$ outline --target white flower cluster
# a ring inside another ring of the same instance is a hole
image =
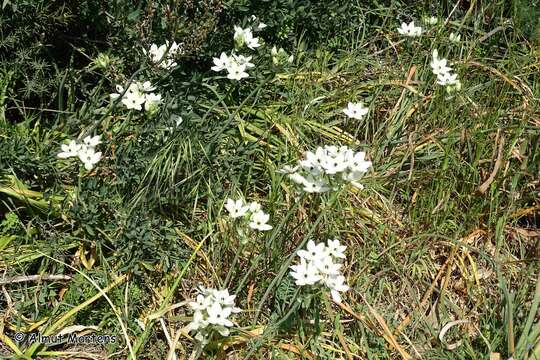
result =
[[[273,227],[268,224],[269,219],[269,215],[264,212],[260,204],[256,202],[252,202],[249,204],[244,204],[242,199],[235,200],[228,198],[224,206],[228,210],[230,217],[234,219],[236,218],[249,217],[249,227],[255,230],[262,231],[267,231],[272,229]]]
[[[297,254],[300,258],[300,263],[296,265],[292,265],[290,274],[295,280],[296,286],[314,285],[318,283],[322,284],[329,288],[334,301],[338,303],[342,302],[340,292],[344,292],[349,290],[349,286],[345,283],[345,277],[339,272],[342,265],[340,261],[345,258],[344,251],[346,250],[346,246],[340,244],[340,240],[328,240],[326,245],[322,242],[317,244],[311,240],[308,242],[306,250],[299,250]]]
[[[76,140],[72,140],[67,144],[61,144],[61,152],[56,155],[60,158],[78,157],[83,163],[86,170],[91,170],[94,166],[101,158],[101,152],[96,152],[95,149],[96,146],[101,143],[100,136],[98,135],[93,137],[89,136],[85,137],[82,143],[78,143]]]
[[[254,36],[251,27],[243,28],[239,26],[234,26],[234,36],[233,36],[235,44],[238,48],[242,48],[245,44],[249,48],[253,50],[261,45],[259,42],[259,38]]]
[[[364,187],[358,182],[372,164],[370,161],[365,160],[365,152],[355,152],[347,146],[335,147],[337,146],[328,146],[318,147],[315,152],[306,152],[305,159],[299,161],[297,166],[293,167],[287,166],[279,170],[280,173],[288,174],[292,181],[303,186],[303,190],[310,193],[320,193],[335,189],[343,182],[349,182],[354,186],[361,189]]]
[[[214,65],[211,69],[214,71],[219,72],[226,69],[228,73],[227,78],[233,80],[240,80],[249,77],[249,75],[246,71],[250,68],[252,68],[256,65],[250,62],[252,58],[251,56],[247,56],[233,54],[229,57],[226,53],[222,52],[219,58],[213,58]]]
[[[109,94],[112,101],[122,96],[121,102],[129,109],[142,110],[144,105],[144,110],[148,112],[152,113],[158,110],[159,106],[162,102],[161,94],[156,94],[152,92],[156,88],[148,81],[143,82],[132,82],[127,89],[119,85],[116,86],[117,93]]]
[[[227,71],[227,78],[233,80],[240,80],[249,77],[247,70],[255,66],[251,61],[252,57],[235,54],[234,52],[228,55],[224,52],[222,52],[219,58],[213,58],[214,65],[211,69],[216,72]],[[244,45],[253,50],[261,46],[259,38],[254,36],[252,27],[243,28],[239,26],[234,26],[234,42],[237,49],[241,49]],[[261,30],[267,26],[263,23],[259,23],[255,28],[255,30]],[[252,21],[256,20],[256,16],[251,16]]]
[[[211,331],[215,330],[223,336],[229,336],[229,327],[233,327],[233,323],[228,319],[231,314],[241,312],[240,308],[235,307],[235,295],[230,295],[227,289],[222,290],[201,288],[201,294],[196,296],[196,301],[189,302],[189,306],[194,310],[193,319],[187,326],[187,332],[196,331],[195,339],[201,342],[205,343],[209,337]]]
[[[147,52],[144,48],[143,51],[149,58],[154,64],[158,64],[159,67],[166,69],[170,69],[177,65],[174,58],[177,54],[182,52],[182,46],[174,42],[169,46],[169,42],[167,40],[166,43],[162,45],[158,46],[156,44],[152,44],[149,50]]]
[[[455,73],[452,73],[452,68],[448,66],[448,60],[443,58],[439,58],[436,48],[433,52],[433,57],[430,65],[432,69],[433,74],[437,76],[437,84],[443,86],[447,86],[447,90],[450,91],[457,90],[461,89],[461,83]]]
[[[416,37],[421,36],[422,32],[422,28],[419,26],[415,26],[415,25],[414,21],[412,21],[408,24],[404,22],[401,25],[397,30],[400,34],[405,36],[412,37]]]

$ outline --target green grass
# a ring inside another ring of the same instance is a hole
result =
[[[314,50],[301,41],[294,47],[295,65],[274,74],[261,60],[253,79],[238,87],[210,72],[153,73],[143,66],[140,71],[166,93],[166,109],[153,119],[107,107],[108,94],[121,75],[88,68],[65,72],[56,105],[35,112],[18,100],[6,68],[0,75],[0,210],[0,279],[4,279],[1,299],[0,357],[39,358],[67,358],[68,352],[93,353],[95,357],[165,359],[174,340],[178,358],[200,357],[203,350],[183,330],[193,314],[183,301],[194,298],[196,286],[228,287],[244,311],[236,316],[231,336],[212,341],[204,351],[206,358],[304,358],[308,359],[365,358],[485,359],[498,352],[502,358],[540,359],[539,210],[540,138],[538,48],[507,21],[519,22],[519,13],[500,12],[498,4],[471,1],[472,7],[459,8],[448,23],[418,39],[404,41],[395,31],[398,16],[423,14],[426,10],[400,6],[358,9],[358,14],[378,18],[337,47],[318,43]],[[364,179],[365,190],[346,189],[322,195],[303,194],[276,169],[299,160],[304,152],[326,144],[342,144],[366,152],[374,167]],[[318,293],[310,297],[298,292],[288,270],[295,252],[310,239],[320,241],[336,237],[348,246],[344,273],[351,288],[340,307]],[[75,325],[98,326],[96,333],[118,336],[114,345],[45,347],[10,341],[16,332],[52,334]],[[254,236],[244,245],[222,203],[241,194],[248,200],[257,200],[271,216],[272,231]],[[80,177],[75,163],[61,162],[56,156],[63,141],[86,133],[104,134],[103,158],[92,173]],[[453,62],[463,84],[462,91],[449,95],[436,85],[428,64],[434,48]],[[347,119],[340,110],[349,102],[364,99],[371,112],[362,120]],[[14,281],[16,276],[63,274],[72,277],[67,281]],[[185,121],[174,132],[167,129],[171,112],[181,114]],[[453,31],[463,34],[460,44],[449,43],[448,34]],[[439,336],[444,326],[455,320],[467,321],[449,328],[441,342]],[[492,176],[484,191],[478,190]]]

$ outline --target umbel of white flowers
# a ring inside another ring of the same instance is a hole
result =
[[[249,77],[249,75],[246,70],[252,68],[256,65],[250,62],[252,58],[251,56],[247,56],[232,54],[230,56],[223,52],[222,52],[219,58],[213,58],[214,67],[210,68],[214,71],[219,72],[226,70],[228,73],[227,78],[233,80],[240,80]]]
[[[249,204],[244,204],[242,199],[235,200],[228,198],[224,206],[228,210],[230,217],[234,219],[239,218],[245,218],[249,219],[248,226],[254,230],[263,231],[267,231],[272,229],[273,227],[268,224],[269,219],[269,215],[264,212],[260,204],[256,202],[252,202]]]
[[[154,113],[159,109],[159,106],[163,101],[160,94],[156,94],[151,91],[156,89],[148,80],[144,82],[132,82],[127,89],[119,85],[116,86],[117,93],[110,94],[111,100],[115,100],[122,96],[121,102],[129,109],[142,110],[144,105],[145,112]]]
[[[170,69],[177,65],[174,59],[176,55],[182,52],[182,46],[174,41],[169,47],[169,43],[167,40],[166,43],[162,45],[158,46],[156,44],[152,44],[149,50],[147,52],[144,48],[143,51],[149,58],[152,63],[156,64],[160,67],[166,69]]]
[[[235,44],[239,49],[245,45],[252,50],[253,50],[261,45],[259,42],[259,38],[254,36],[251,28],[247,28],[243,29],[242,27],[238,26],[234,26],[234,40]]]
[[[356,187],[361,189],[364,187],[359,182],[368,169],[373,164],[365,159],[365,152],[355,152],[347,146],[335,147],[337,146],[328,146],[318,147],[315,152],[308,151],[305,155],[305,159],[299,161],[297,167],[286,166],[279,170],[278,173],[288,174],[289,178],[296,183],[302,186],[304,191],[311,193],[320,193],[338,189],[344,182],[349,182]]]
[[[194,312],[192,321],[188,324],[187,328],[188,332],[196,331],[195,339],[205,344],[210,337],[212,331],[216,331],[223,336],[228,336],[230,332],[228,329],[234,325],[229,318],[230,314],[238,313],[242,310],[234,306],[235,295],[230,295],[227,289],[222,290],[201,288],[200,292],[197,296],[195,301],[189,302],[189,305]]]
[[[422,28],[419,26],[415,26],[415,25],[414,21],[412,21],[408,24],[404,22],[401,25],[397,30],[400,34],[405,36],[412,37],[416,37],[421,36],[422,32]]]
[[[456,74],[452,72],[452,68],[448,64],[448,60],[443,58],[439,58],[437,49],[435,49],[432,54],[433,56],[430,65],[432,69],[433,74],[437,76],[437,84],[442,86],[446,86],[447,92],[451,93],[450,92],[461,89],[461,83]]]
[[[76,140],[72,140],[67,144],[61,144],[61,152],[56,155],[60,158],[64,158],[77,157],[83,162],[85,169],[92,170],[94,166],[101,158],[101,152],[96,152],[95,149],[96,146],[101,143],[100,136],[99,135],[92,137],[88,136],[83,139],[82,143],[78,143]]]
[[[249,77],[247,70],[256,66],[251,62],[252,56],[244,56],[233,52],[229,55],[222,51],[219,58],[217,57],[213,58],[214,67],[210,68],[214,71],[219,72],[226,70],[228,79],[240,81],[239,80]],[[243,28],[239,26],[234,26],[234,34],[233,36],[236,49],[241,49],[244,45],[253,50],[261,46],[259,38],[253,35],[253,30],[251,27]],[[259,23],[255,28],[255,30],[260,30],[265,28],[267,24]],[[256,16],[251,16],[251,22],[257,20]]]
[[[333,300],[337,303],[341,303],[342,299],[340,293],[349,290],[349,286],[345,283],[345,277],[341,274],[340,269],[342,265],[341,261],[345,258],[344,252],[347,246],[342,245],[338,239],[328,240],[327,244],[321,243],[316,243],[310,239],[305,250],[299,250],[297,254],[301,260],[299,264],[290,266],[291,270],[290,274],[295,280],[296,286],[313,286],[319,284],[326,286],[330,291]]]

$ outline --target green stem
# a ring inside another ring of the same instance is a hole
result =
[[[230,280],[232,276],[233,270],[235,266],[239,259],[240,255],[243,251],[245,244],[242,243],[237,250],[227,273],[227,275],[223,285],[224,288],[227,288]]]
[[[301,202],[300,200],[294,204],[280,223],[272,233],[267,243],[270,243],[276,238],[278,234],[280,234],[285,225],[289,219],[296,210]],[[257,266],[260,260],[264,256],[263,252],[254,259],[252,264],[240,282],[237,286],[235,293],[238,293],[242,287],[243,287],[250,275]]]
[[[295,258],[298,251],[304,247],[325,215],[327,211],[321,211],[321,212],[313,224],[313,225],[309,231],[300,243],[295,250],[283,264],[280,269],[279,273],[277,275],[272,281],[266,290],[257,308],[255,316],[253,321],[253,325],[256,325],[259,316],[263,306],[273,289],[281,280],[287,271],[294,258]],[[340,191],[335,191],[332,195],[325,210],[329,208],[334,204],[338,197]]]
[[[300,287],[297,288],[294,294],[291,302],[291,306],[285,315],[279,320],[275,323],[267,326],[265,330],[261,336],[263,339],[274,331],[278,329],[298,308],[300,304],[297,300],[300,291]],[[257,347],[253,347],[246,355],[243,359],[250,359],[253,354],[257,349]]]

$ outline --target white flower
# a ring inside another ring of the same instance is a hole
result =
[[[325,192],[330,190],[325,180],[321,178],[316,178],[312,175],[308,175],[304,180],[303,183],[304,187],[303,190],[309,193],[320,193]]]
[[[143,48],[143,52],[149,54],[152,60],[156,62],[160,60],[163,56],[165,52],[165,47],[163,46],[159,46],[158,48],[157,44],[153,43],[148,51],[148,52],[144,49]]]
[[[309,240],[306,250],[299,250],[297,254],[299,257],[305,259],[309,261],[315,261],[320,259],[326,256],[325,248],[325,244],[321,242],[316,244],[313,240]]]
[[[362,102],[355,103],[349,102],[347,108],[343,109],[343,111],[348,117],[360,120],[367,114],[369,110],[364,106]]]
[[[433,57],[430,65],[434,74],[437,76],[437,84],[443,86],[447,86],[447,91],[451,92],[455,90],[459,90],[461,88],[461,84],[458,78],[457,74],[453,73],[451,68],[447,64],[447,59],[439,59],[438,55],[438,51],[435,49],[433,52]]]
[[[84,146],[86,147],[81,148],[78,153],[79,159],[83,162],[84,166],[87,170],[91,170],[96,163],[101,159],[101,152],[95,152],[93,148]]]
[[[411,21],[408,25],[404,22],[402,23],[400,28],[397,29],[398,32],[403,35],[411,37],[415,37],[420,36],[422,32],[422,28],[420,27],[415,26],[414,21]]]
[[[71,140],[68,144],[63,144],[61,145],[61,149],[62,151],[56,155],[60,158],[67,158],[71,157],[78,156],[79,152],[81,148],[81,145],[76,142],[75,140]]]
[[[243,29],[242,27],[234,25],[234,32],[235,30],[233,37],[236,44],[240,47],[244,45],[245,41],[245,35],[246,31],[250,31],[250,29],[249,28]]]
[[[325,284],[325,285],[329,287],[331,291],[331,295],[333,299],[336,303],[341,303],[342,301],[341,295],[338,293],[347,291],[350,289],[348,285],[345,284],[345,277],[341,275],[336,275],[334,276],[330,276],[324,280]]]
[[[234,299],[237,297],[234,295],[230,295],[228,291],[228,289],[220,290],[215,289],[212,291],[212,295],[217,302],[226,307],[230,307],[234,306]]]
[[[208,342],[208,338],[211,334],[213,329],[223,336],[229,336],[229,327],[234,325],[228,318],[233,312],[234,314],[242,311],[234,306],[234,302],[235,296],[229,294],[228,290],[207,289],[200,286],[200,293],[197,297],[197,301],[193,302],[189,302],[190,307],[194,310],[193,319],[187,326],[187,331],[198,331],[194,337],[204,345]]]
[[[227,78],[233,80],[241,80],[241,79],[249,77],[249,74],[245,72],[246,68],[246,66],[245,65],[241,65],[235,62],[231,63],[227,68],[228,73]]]
[[[142,106],[146,100],[146,99],[145,95],[141,93],[127,92],[124,96],[121,101],[126,107],[128,109],[142,110]]]
[[[447,73],[442,73],[437,75],[437,84],[444,86],[451,85],[456,85],[459,81],[457,78],[457,74],[453,74],[449,72],[445,72]]]
[[[433,50],[433,55],[432,60],[430,63],[431,69],[432,67],[432,72],[436,75],[447,73],[451,71],[452,69],[448,66],[448,62],[447,59],[440,59],[438,56],[438,52],[435,48],[435,50]]]
[[[208,307],[209,307],[211,303],[211,299],[201,294],[200,294],[196,296],[196,301],[192,302],[189,302],[190,307],[194,310],[200,311],[204,310]]]
[[[183,52],[183,43],[178,44],[174,40],[170,48],[170,52],[174,54],[181,53]],[[166,42],[167,44],[169,43],[167,42]]]
[[[254,64],[250,62],[252,58],[252,56],[248,56],[248,57],[241,55],[237,55],[233,54],[232,56],[234,61],[239,65],[241,66],[245,66],[246,68],[247,69],[255,67],[255,65]]]
[[[315,176],[320,175],[323,171],[322,165],[326,160],[328,153],[327,151],[328,147],[322,148],[324,147],[318,147],[315,152],[306,151],[305,155],[306,159],[299,162],[300,166],[305,170],[309,172],[310,174]]]
[[[299,161],[299,165],[306,171],[313,176],[317,176],[321,174],[322,170],[322,162],[324,161],[325,155],[323,154],[319,154],[310,152],[306,152],[306,159]]]
[[[249,204],[249,211],[251,211],[253,213],[261,211],[262,209],[261,205],[258,202],[254,201]]]
[[[249,206],[244,206],[242,198],[235,201],[229,198],[226,203],[225,206],[229,213],[232,218],[236,218],[244,216],[247,212],[249,210]]]
[[[342,265],[334,262],[332,257],[328,254],[328,256],[324,256],[315,260],[313,263],[322,274],[327,275],[338,275],[339,273],[339,269],[340,269]]]
[[[152,85],[150,81],[146,81],[142,83],[139,82],[135,84],[139,87],[139,89],[140,91],[145,92],[150,92],[156,89],[156,87]]]
[[[300,174],[298,173],[291,173],[293,174],[289,174],[289,178],[294,182],[301,185],[306,181],[306,178]]]
[[[353,185],[359,187],[363,187],[357,182],[372,164],[370,161],[365,160],[365,152],[355,152],[347,146],[341,146],[327,145],[323,147],[319,147],[313,152],[308,150],[305,154],[305,158],[298,161],[299,168],[285,167],[277,172],[288,173],[291,180],[303,186],[303,191],[311,193],[320,193],[338,189],[344,182],[354,182]]]
[[[300,258],[300,263],[296,265],[290,266],[291,270],[291,275],[296,279],[295,283],[299,286],[308,285],[313,285],[320,283],[328,287],[335,302],[340,303],[341,299],[340,292],[348,291],[349,287],[345,283],[345,278],[340,272],[342,264],[335,260],[345,257],[343,253],[346,247],[341,245],[338,240],[328,240],[328,247],[323,243],[316,244],[313,240],[309,240],[306,250],[299,250],[298,255]]]
[[[326,173],[331,175],[335,174],[339,172],[343,172],[349,165],[349,160],[346,153],[339,152],[341,153],[329,154],[324,157],[322,163],[322,167]]]
[[[159,105],[163,102],[160,94],[150,93],[145,95],[145,100],[144,107],[145,111],[150,112],[156,111],[157,110]]]
[[[232,311],[229,307],[222,307],[219,302],[214,302],[210,307],[206,309],[208,316],[207,320],[209,324],[224,326],[229,327],[234,325],[229,319],[227,319],[230,315]]]
[[[123,87],[119,85],[116,86],[117,93],[110,94],[111,100],[118,99],[121,95],[121,102],[129,109],[142,110],[144,105],[144,110],[151,112],[155,111],[162,102],[161,95],[159,94],[149,93],[157,88],[148,81],[143,82],[132,82],[125,92]]]
[[[174,41],[170,46],[168,41],[164,44],[158,47],[156,44],[152,44],[148,52],[143,49],[143,52],[148,55],[151,61],[156,64],[160,67],[166,69],[170,69],[178,64],[174,60],[174,56],[181,51],[181,46]]]
[[[330,238],[327,242],[326,251],[332,256],[336,258],[345,258],[344,251],[345,251],[347,247],[343,245],[341,245],[340,241],[336,239],[332,240]]]
[[[89,136],[87,136],[83,139],[83,143],[87,146],[92,148],[97,146],[97,145],[101,143],[101,139],[100,135],[97,135],[93,137]]]
[[[198,310],[194,312],[193,319],[188,325],[187,327],[187,331],[197,331],[197,330],[206,328],[208,325],[208,321],[205,320],[203,315],[201,311]]]
[[[261,231],[267,231],[272,229],[272,226],[266,223],[269,221],[269,215],[264,213],[263,211],[253,212],[250,218],[250,222],[248,225],[253,229]]]
[[[115,88],[117,92],[118,93],[111,93],[110,96],[111,100],[115,100],[121,96],[124,92],[124,88],[122,86],[118,85],[116,85]]]
[[[249,61],[253,58],[251,56],[247,57],[242,55],[236,55],[234,54],[229,57],[226,53],[221,53],[220,58],[213,58],[214,65],[211,70],[218,72],[223,70],[227,70],[228,74],[227,76],[229,79],[240,80],[243,78],[249,77],[249,75],[246,71],[246,69],[255,67],[255,65]]]
[[[352,156],[353,157],[349,159],[349,169],[353,172],[359,172],[363,173],[367,172],[368,168],[372,166],[372,162],[370,161],[365,160],[365,157],[366,153],[364,152],[358,152]]]
[[[213,58],[214,67],[210,68],[214,71],[219,72],[223,70],[224,70],[230,66],[231,60],[228,55],[224,52],[222,52],[219,58]]]
[[[238,26],[234,26],[235,33],[234,34],[234,40],[237,46],[241,47],[245,44],[249,48],[253,50],[260,46],[259,39],[256,37],[254,37],[251,28],[246,28],[244,29]]]
[[[283,174],[294,174],[299,168],[298,166],[294,166],[286,165],[281,168],[282,169],[277,170],[278,173]]]
[[[306,261],[305,259],[301,258],[300,260],[300,264],[291,266],[292,272],[289,274],[296,280],[295,282],[297,286],[312,285],[318,282],[321,278],[317,269],[312,263]]]
[[[449,36],[449,40],[452,42],[457,43],[459,43],[461,39],[461,34],[456,34],[452,32]]]
[[[245,38],[246,46],[251,49],[253,50],[258,47],[260,46],[259,39],[258,37],[254,37],[252,33],[250,32],[248,33],[247,33]]]

